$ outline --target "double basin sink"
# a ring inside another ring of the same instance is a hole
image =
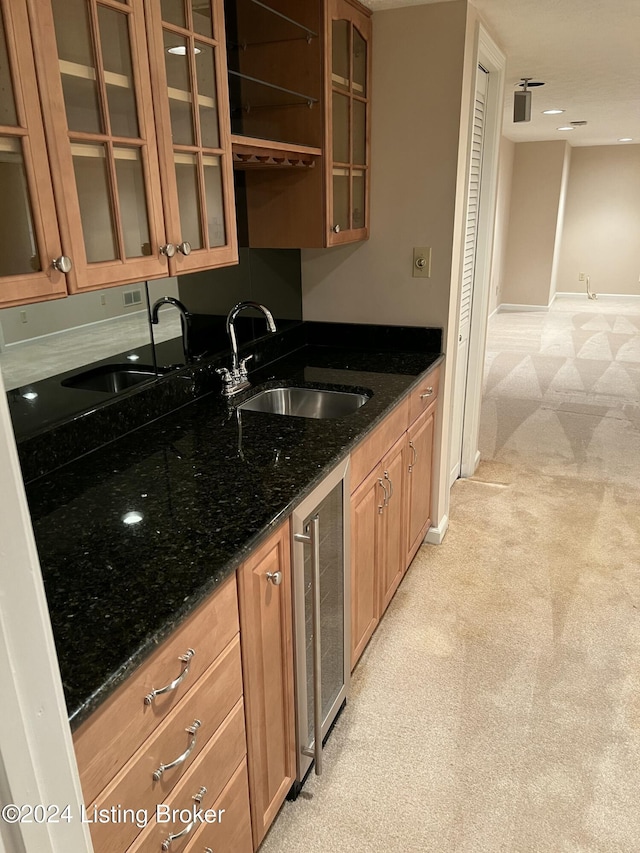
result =
[[[262,389],[238,406],[239,410],[281,415],[320,419],[337,418],[352,414],[367,402],[371,395],[360,391],[351,391],[282,386]],[[150,365],[107,364],[67,378],[60,383],[66,387],[110,393],[120,392],[157,377],[158,373],[157,369]]]

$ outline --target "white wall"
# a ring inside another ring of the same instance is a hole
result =
[[[489,307],[489,314],[493,313],[502,300],[502,293],[504,286],[504,274],[508,241],[513,169],[515,150],[515,143],[503,136],[500,142],[500,146],[494,239]]]
[[[562,243],[558,271],[557,290],[563,292],[585,292],[586,285],[578,279],[580,271],[590,276],[592,289],[598,293],[640,294],[640,144],[573,148]]]
[[[515,145],[508,235],[503,275],[502,302],[521,305],[548,306],[554,293],[554,260],[557,256],[560,235],[557,227],[562,207],[562,194],[566,184],[566,171],[569,161],[567,153],[568,145],[566,141],[519,143]]]

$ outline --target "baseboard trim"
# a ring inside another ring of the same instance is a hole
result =
[[[608,293],[601,293],[596,291],[597,299],[640,299],[640,294]],[[590,301],[585,290],[581,292],[557,292],[556,297],[560,298],[579,299],[582,301]]]
[[[439,525],[430,527],[426,535],[424,540],[426,543],[439,545],[441,544],[448,528],[449,520],[448,515],[444,515],[439,524]]]
[[[498,313],[519,312],[528,312],[526,311],[537,312],[541,311],[548,312],[551,305],[533,305],[525,304],[505,303],[501,303],[496,310]]]

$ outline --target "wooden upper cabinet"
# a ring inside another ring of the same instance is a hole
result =
[[[327,245],[331,246],[368,238],[369,220],[370,105],[371,25],[370,13],[358,4],[347,0],[328,0],[327,43],[326,65],[330,72],[326,76],[327,119],[325,145],[327,164],[327,200],[328,228]]]
[[[177,248],[170,261],[170,273],[176,274],[238,262],[231,147],[223,2],[218,0],[150,0],[147,4],[147,29],[151,55],[152,83],[155,105],[168,241]]]
[[[159,248],[167,242],[163,220],[158,162],[142,1],[116,2],[112,0],[29,0],[39,84],[63,246],[73,265],[66,278],[70,293],[168,274],[167,263]]]
[[[66,277],[51,264],[63,254],[57,222],[33,60],[26,0],[0,0],[0,187],[0,306],[55,298],[66,294]]]
[[[241,186],[246,193],[248,239],[250,247],[301,248],[327,247],[367,239],[369,231],[371,12],[355,0],[314,0],[303,4],[289,0],[269,0],[274,21],[296,19],[297,33],[274,35],[268,46],[252,37],[244,38],[241,23],[258,17],[258,9],[265,5],[254,0],[228,0],[229,11],[237,10],[239,57],[231,59],[248,77],[271,81],[289,98],[279,108],[262,106],[243,114],[242,106],[250,103],[247,86],[243,93],[234,77],[231,90],[238,89],[234,127],[237,133],[276,140],[284,150],[270,152],[272,157],[249,157],[235,166],[246,171]],[[234,136],[237,157],[251,151],[248,138],[238,149],[239,137]]]
[[[64,255],[73,263],[65,279],[70,293],[238,262],[232,183],[230,135],[226,89],[226,59],[221,0],[27,0],[58,223]]]

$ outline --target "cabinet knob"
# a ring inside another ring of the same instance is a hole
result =
[[[174,257],[176,250],[175,245],[171,243],[167,243],[159,248],[160,253],[168,258]]]
[[[192,248],[191,244],[187,241],[183,241],[177,245],[177,251],[184,255],[184,256],[188,256],[191,252]]]
[[[71,259],[67,256],[63,255],[59,257],[52,260],[52,266],[57,270],[65,274],[70,272],[72,268],[72,263]]]
[[[277,586],[282,583],[282,574],[279,570],[275,572],[266,572],[266,576],[273,584]]]
[[[332,231],[337,234],[338,233],[340,233],[341,228],[340,224],[336,224],[332,226]]]

